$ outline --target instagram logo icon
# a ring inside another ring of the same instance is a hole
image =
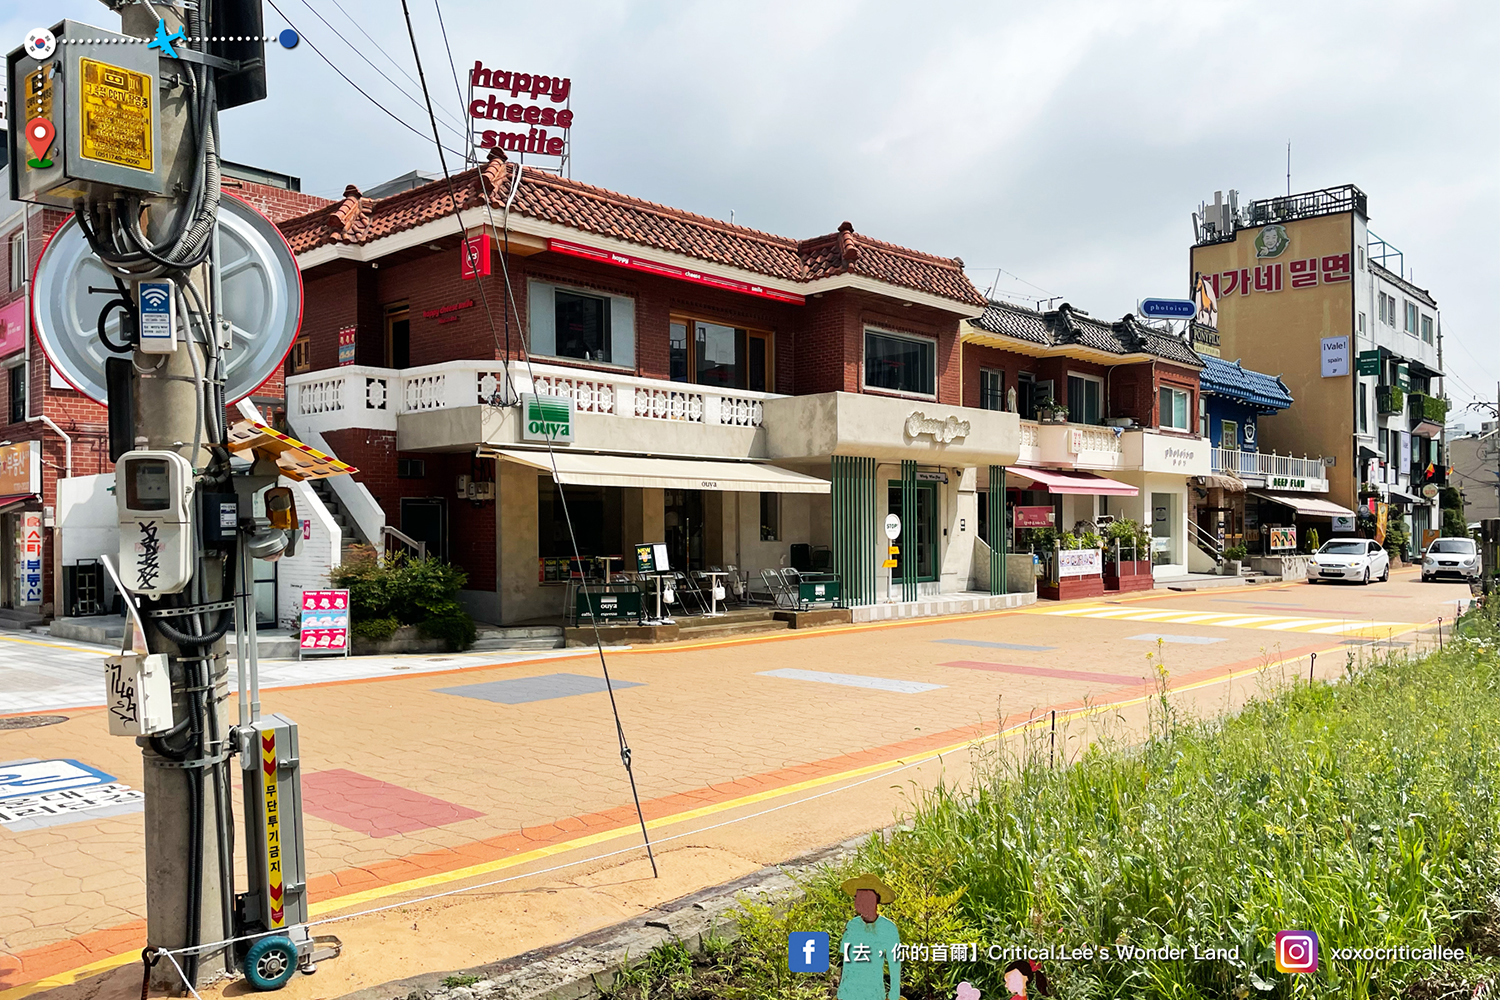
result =
[[[1318,965],[1318,940],[1315,932],[1300,930],[1286,930],[1278,932],[1275,936],[1275,967],[1278,972],[1287,973],[1309,973],[1316,972]]]

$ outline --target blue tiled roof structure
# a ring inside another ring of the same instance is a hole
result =
[[[1293,399],[1286,385],[1277,377],[1246,369],[1237,361],[1232,363],[1211,356],[1199,354],[1205,367],[1200,373],[1200,384],[1202,391],[1236,400],[1266,412],[1273,412],[1291,407]]]

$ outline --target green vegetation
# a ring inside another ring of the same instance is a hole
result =
[[[1306,548],[1309,553],[1315,552],[1320,548],[1321,542],[1320,536],[1316,528],[1309,528],[1306,533]]]
[[[480,981],[480,976],[469,974],[452,974],[445,977],[442,981],[442,985],[451,989],[470,986]]]
[[[804,897],[783,910],[747,903],[739,941],[695,957],[683,951],[654,957],[614,994],[630,998],[831,998],[839,961],[829,975],[791,975],[785,963],[788,930],[828,930],[834,950],[853,909],[838,884],[852,873],[876,871],[900,893],[897,902],[883,909],[911,944],[968,941],[1014,946],[1238,948],[1238,957],[1200,961],[1053,961],[1046,964],[1054,996],[1100,998],[1470,997],[1479,982],[1499,980],[1500,935],[1500,865],[1500,627],[1471,613],[1444,652],[1413,661],[1392,656],[1356,667],[1353,650],[1340,683],[1270,688],[1237,715],[1202,721],[1180,716],[1162,695],[1153,700],[1150,739],[1131,743],[1100,737],[1053,768],[1043,739],[991,760],[969,789],[938,788],[917,797],[911,814],[889,837],[872,839],[852,858],[807,880]],[[1000,964],[907,962],[902,991],[907,1000],[952,998],[957,981],[968,979],[987,997],[1004,997]],[[1468,948],[1473,960],[1456,963],[1335,960],[1333,948],[1437,944]],[[1274,971],[1272,938],[1280,929],[1313,929],[1319,935],[1322,958],[1317,974],[1294,976]],[[1150,654],[1165,683],[1159,652]]]
[[[1224,559],[1231,561],[1243,561],[1247,555],[1247,549],[1243,544],[1227,547],[1224,552]]]
[[[1122,550],[1122,556],[1126,555],[1133,546],[1135,553],[1134,558],[1138,560],[1149,558],[1151,537],[1149,531],[1141,524],[1130,518],[1117,518],[1106,527],[1104,534],[1106,549],[1106,558],[1112,560],[1114,556],[1114,542],[1118,541]]]
[[[1441,534],[1445,537],[1468,537],[1464,497],[1459,488],[1450,485],[1441,488],[1439,502],[1442,513]]]
[[[353,631],[356,636],[379,640],[389,639],[400,626],[418,625],[423,636],[445,640],[452,651],[467,648],[475,639],[474,623],[455,598],[468,580],[464,570],[433,558],[415,560],[398,554],[388,555],[382,564],[371,548],[352,551],[349,560],[332,570],[330,578],[334,587],[349,588]]]
[[[1404,521],[1393,515],[1388,521],[1383,545],[1392,561],[1404,558],[1411,541],[1411,534]]]

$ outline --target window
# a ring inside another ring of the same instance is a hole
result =
[[[555,345],[556,356],[588,361],[611,362],[610,299],[557,289],[554,293],[555,323],[554,327]]]
[[[311,366],[310,353],[310,337],[301,337],[294,342],[291,353],[291,366],[293,374],[301,373],[309,371]]]
[[[1189,393],[1182,390],[1162,386],[1159,390],[1159,427],[1188,431]]]
[[[635,302],[632,298],[565,287],[533,279],[527,285],[531,353],[536,355],[633,368],[636,364]]]
[[[397,459],[397,478],[404,479],[422,479],[426,477],[424,459]]]
[[[764,542],[768,541],[773,542],[780,540],[780,494],[763,492],[759,494],[760,500],[760,539]]]
[[[410,312],[405,303],[386,307],[386,331],[385,358],[387,367],[402,369],[410,367]]]
[[[1434,341],[1433,318],[1424,314],[1421,318],[1421,338],[1425,343],[1432,344]]]
[[[996,369],[980,369],[980,408],[990,410],[1005,410],[1004,393],[1004,372]]]
[[[1020,372],[1017,377],[1017,385],[1018,409],[1020,417],[1027,420],[1035,420],[1037,416],[1037,408],[1038,394],[1034,374],[1027,372]]]
[[[10,403],[9,412],[9,421],[14,424],[26,420],[27,403],[26,394],[26,370],[24,364],[15,366],[9,369],[8,378],[9,399]]]
[[[1361,433],[1368,433],[1368,385],[1361,381],[1358,386],[1358,417],[1359,429]]]
[[[1357,330],[1360,335],[1364,335],[1366,331],[1366,315],[1363,311],[1359,311],[1357,319]]]
[[[27,261],[25,252],[23,231],[17,230],[9,236],[7,241],[9,265],[9,290],[14,291],[19,290],[25,282]]]
[[[1419,313],[1417,304],[1408,301],[1404,301],[1405,313],[1404,328],[1405,332],[1416,337],[1419,328],[1418,321],[1418,317]]]
[[[1362,271],[1365,269],[1365,247],[1357,247],[1357,268]]]
[[[865,333],[865,370],[864,383],[866,387],[897,392],[935,396],[936,343],[932,340],[881,332],[867,329]]]
[[[1198,405],[1199,413],[1199,436],[1206,438],[1210,438],[1210,420],[1207,410],[1207,397],[1200,393]]]
[[[1103,423],[1102,390],[1102,381],[1091,377],[1068,374],[1067,381],[1069,417],[1071,422],[1096,425]]]
[[[1388,454],[1390,444],[1389,437],[1389,430],[1382,426],[1378,431],[1378,450],[1383,457]]]
[[[1235,450],[1239,447],[1239,433],[1237,421],[1221,420],[1221,427],[1220,448]]]
[[[706,321],[678,318],[669,323],[669,372],[671,380],[730,388],[737,388],[760,392],[772,391],[774,363],[772,335],[768,332],[737,328]]]

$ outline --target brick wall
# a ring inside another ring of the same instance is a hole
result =
[[[1155,382],[1152,375],[1151,364],[1118,365],[1112,372],[1110,383],[1110,415],[1121,417],[1130,416],[1143,426],[1154,426],[1156,401],[1155,396]]]
[[[982,369],[995,369],[1004,372],[1003,387],[1006,391],[1016,387],[1020,372],[1036,372],[1040,359],[992,347],[974,344],[964,344],[962,405],[976,407],[981,406],[981,393],[980,374]]]
[[[241,198],[276,223],[304,215],[320,208],[335,204],[332,200],[305,193],[234,178],[224,177],[220,189]]]

